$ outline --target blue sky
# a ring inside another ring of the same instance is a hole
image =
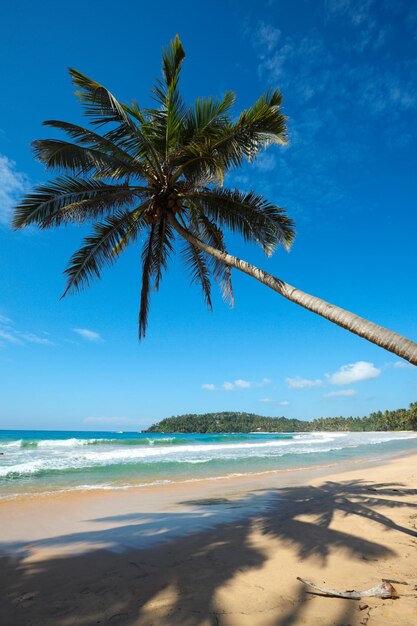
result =
[[[227,184],[259,191],[287,210],[297,223],[297,239],[290,254],[280,250],[269,260],[260,251],[229,236],[230,250],[302,289],[417,340],[416,242],[417,6],[407,0],[213,1],[210,5],[188,1],[150,3],[128,1],[115,8],[114,2],[31,3],[26,0],[2,6],[0,17],[2,96],[0,106],[0,428],[138,429],[166,416],[183,413],[234,410],[307,419],[333,415],[362,415],[374,410],[404,406],[417,399],[417,370],[375,346],[286,301],[248,277],[234,274],[235,307],[231,310],[216,296],[213,314],[207,311],[197,287],[191,286],[179,260],[173,263],[152,303],[148,336],[140,345],[136,339],[140,272],[139,250],[132,248],[86,292],[58,301],[64,286],[62,271],[87,230],[73,227],[61,230],[13,232],[9,225],[11,207],[26,189],[49,178],[30,153],[30,140],[51,135],[40,125],[45,118],[84,123],[66,71],[69,65],[105,84],[121,101],[136,98],[140,104],[149,104],[149,89],[160,72],[161,50],[178,31],[187,53],[182,75],[182,90],[189,101],[200,95],[220,95],[229,88],[237,93],[237,111],[253,102],[268,87],[278,87],[283,93],[291,140],[285,148],[270,148],[257,162],[231,174]]]

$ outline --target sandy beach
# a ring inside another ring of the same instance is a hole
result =
[[[19,498],[0,502],[1,553],[0,582],[0,624],[7,626],[121,624],[143,626],[288,626],[409,625],[417,623],[417,454],[403,456],[376,466],[365,462],[313,470],[276,473],[238,479],[204,481],[117,491],[77,492]],[[309,594],[297,576],[340,590],[370,588],[385,578],[392,580],[400,598],[394,600],[366,599],[359,602]]]

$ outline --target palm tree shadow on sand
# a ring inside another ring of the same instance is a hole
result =
[[[324,566],[333,551],[343,551],[347,558],[373,560],[395,556],[387,538],[383,544],[330,528],[336,514],[371,520],[387,531],[396,531],[416,538],[417,533],[398,524],[377,510],[381,505],[392,509],[417,506],[400,498],[417,493],[398,484],[351,481],[342,483],[326,482],[321,487],[302,486],[254,492],[241,499],[215,498],[181,502],[181,511],[172,513],[119,515],[92,520],[96,529],[56,537],[35,542],[32,548],[63,548],[70,554],[26,563],[23,555],[1,559],[0,578],[3,600],[0,607],[0,624],[22,625],[87,626],[106,623],[131,625],[198,626],[261,623],[270,626],[289,626],[298,623],[311,598],[303,588],[291,596],[286,589],[276,589],[271,580],[266,587],[249,590],[244,605],[219,599],[219,591],[239,576],[245,587],[245,574],[259,571],[267,564],[267,555],[252,539],[254,529],[297,551],[302,575],[302,561],[314,556]],[[357,608],[356,602],[337,600],[340,610],[339,621],[329,623],[348,624]],[[89,546],[89,553],[76,553],[81,542]],[[298,518],[305,515],[312,516],[313,522]],[[10,551],[13,547],[2,544],[0,548]],[[328,624],[324,616],[321,625]]]

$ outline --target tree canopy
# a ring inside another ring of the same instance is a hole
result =
[[[225,412],[201,414],[187,414],[166,418],[151,426],[146,432],[179,433],[231,433],[235,432],[246,433],[259,431],[266,432],[346,431],[380,431],[403,430],[417,430],[417,402],[410,404],[408,409],[403,408],[395,410],[374,412],[364,417],[338,417],[318,418],[311,421],[295,419],[288,419],[284,417],[265,417],[251,413],[239,412]]]
[[[68,122],[49,120],[44,125],[64,132],[70,140],[44,139],[33,142],[34,155],[47,169],[62,172],[55,180],[39,186],[25,197],[15,210],[14,227],[21,228],[34,224],[43,229],[71,223],[79,224],[94,222],[93,231],[74,254],[66,270],[67,284],[64,295],[88,286],[93,278],[100,277],[103,266],[112,265],[126,247],[142,238],[142,282],[139,319],[139,338],[145,335],[148,319],[150,292],[158,289],[174,249],[175,231],[173,217],[192,236],[226,253],[223,229],[242,234],[244,240],[256,243],[269,255],[281,244],[289,249],[294,237],[294,224],[284,210],[254,191],[244,192],[224,186],[225,174],[246,160],[252,161],[268,144],[286,142],[286,123],[281,111],[282,97],[277,89],[269,90],[236,117],[233,112],[235,96],[230,90],[221,98],[199,98],[189,107],[179,92],[179,77],[185,53],[177,35],[162,56],[162,79],[156,81],[151,93],[156,103],[156,108],[140,108],[136,102],[122,105],[107,88],[74,69],[69,69],[77,96],[94,131]],[[218,282],[225,300],[233,304],[233,295],[230,266],[197,247],[193,242],[183,239],[181,255],[192,281],[200,285],[207,305],[212,309],[211,280]]]

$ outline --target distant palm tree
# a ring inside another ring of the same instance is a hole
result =
[[[14,226],[20,228],[33,224],[45,229],[68,223],[94,222],[93,232],[73,256],[65,272],[68,280],[65,294],[89,284],[92,277],[99,277],[103,266],[112,264],[127,245],[144,236],[142,252],[142,284],[139,319],[139,338],[145,336],[151,288],[158,288],[172,252],[176,234],[184,240],[184,259],[191,272],[192,281],[200,283],[207,304],[211,308],[211,277],[218,281],[226,299],[232,303],[231,268],[235,268],[255,278],[288,299],[417,365],[417,344],[401,336],[298,289],[254,266],[229,254],[226,250],[222,228],[242,234],[245,240],[258,243],[269,256],[280,243],[289,249],[294,237],[294,224],[284,211],[253,191],[247,193],[223,187],[224,175],[247,159],[251,161],[271,143],[286,143],[286,121],[280,110],[282,98],[278,90],[268,91],[234,121],[230,113],[236,97],[228,91],[222,99],[198,98],[190,108],[186,106],[178,90],[179,75],[185,53],[177,35],[163,54],[163,78],[151,89],[157,108],[140,109],[136,102],[128,105],[120,103],[106,88],[75,70],[69,70],[73,81],[79,89],[76,93],[92,125],[97,128],[107,126],[103,135],[63,121],[45,121],[46,125],[66,132],[73,142],[52,139],[34,141],[35,156],[49,169],[61,169],[61,176],[26,195],[15,211]]]

